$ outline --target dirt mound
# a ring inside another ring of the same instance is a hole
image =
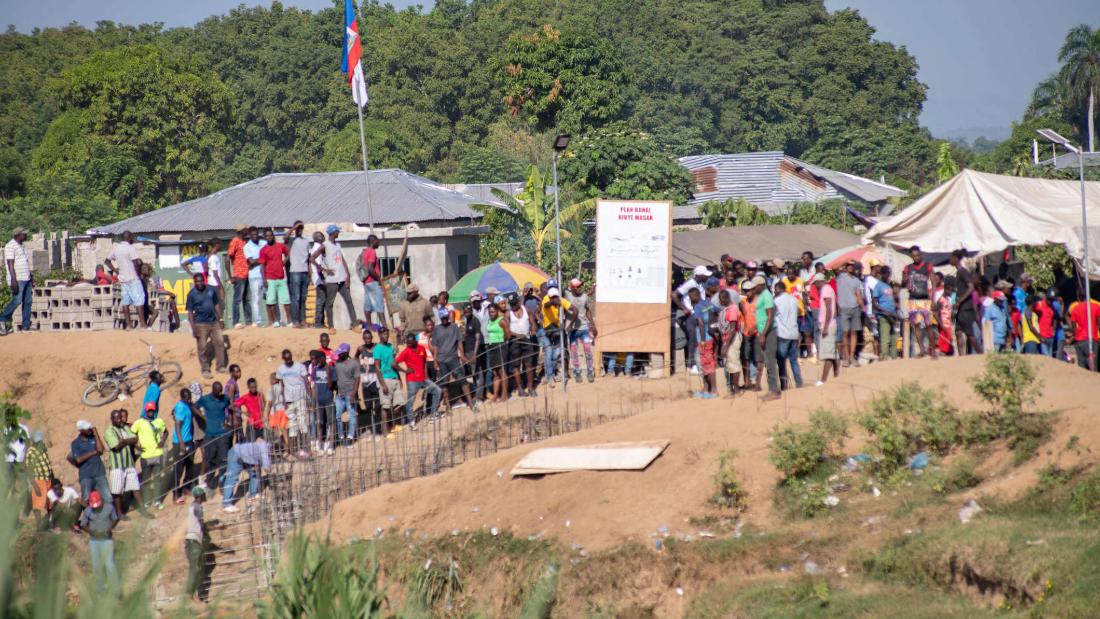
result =
[[[338,539],[370,536],[378,527],[400,531],[406,528],[433,535],[495,527],[522,536],[547,536],[592,549],[610,548],[627,541],[646,541],[664,526],[673,534],[696,534],[700,528],[687,521],[707,514],[719,452],[731,448],[737,450],[736,466],[748,490],[750,507],[745,516],[749,523],[767,527],[772,512],[771,492],[779,477],[768,459],[768,434],[776,422],[805,420],[818,406],[851,412],[879,392],[913,379],[929,387],[942,387],[948,399],[961,409],[979,407],[966,379],[983,368],[982,357],[894,361],[846,371],[838,382],[789,392],[779,401],[762,404],[754,394],[734,400],[687,400],[684,378],[650,381],[642,398],[653,409],[630,418],[611,422],[592,429],[500,452],[430,477],[384,486],[337,504],[328,522],[320,525]],[[538,447],[668,438],[672,445],[643,472],[583,472],[511,480],[507,472],[525,454]],[[1061,412],[1050,445],[1062,445],[1073,435],[1084,448],[1100,446],[1100,430],[1087,413],[1100,401],[1100,377],[1049,359],[1031,357],[1045,386],[1039,408]],[[1036,471],[1056,458],[1074,457],[1044,449],[1040,456],[1007,476],[997,477],[971,492],[1014,493],[1034,483]],[[624,391],[635,387],[611,382],[579,386],[569,393],[591,404],[594,397],[602,396],[605,408],[616,387]],[[849,448],[855,450],[865,439],[854,426]],[[808,375],[821,367],[809,365],[802,370]]]
[[[198,379],[206,390],[212,381],[201,380],[194,339],[184,333],[128,332],[104,331],[103,332],[14,334],[0,339],[0,392],[11,392],[15,400],[32,414],[31,429],[45,432],[55,470],[63,480],[75,480],[75,470],[64,462],[70,441],[76,436],[75,421],[86,417],[102,430],[109,424],[109,410],[121,406],[129,411],[131,421],[138,417],[138,404],[131,400],[96,408],[86,407],[81,400],[88,372],[123,365],[130,366],[148,361],[148,352],[143,340],[155,346],[156,353],[163,359],[182,363],[183,381],[162,396],[162,404],[170,404],[178,400],[178,389]],[[242,365],[243,378],[254,377],[266,388],[266,377],[279,363],[278,356],[283,348],[290,348],[301,360],[309,348],[317,346],[320,331],[312,329],[250,329],[227,331],[230,341],[230,362]],[[358,345],[360,336],[348,330],[332,335],[333,347],[342,342]],[[215,379],[224,382],[229,376],[216,374]]]

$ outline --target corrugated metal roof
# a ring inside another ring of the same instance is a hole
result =
[[[242,224],[264,227],[285,227],[300,219],[308,223],[368,223],[367,190],[363,172],[338,172],[334,173],[275,173],[222,190],[212,194],[91,230],[90,234],[118,234],[125,230],[141,233],[187,232],[231,230]],[[376,226],[417,222],[475,220],[481,215],[469,205],[500,202],[480,199],[451,189],[422,177],[398,169],[384,169],[370,171],[370,192]]]
[[[848,196],[853,199],[871,203],[882,201],[889,197],[906,195],[903,190],[864,178],[811,165],[777,151],[689,156],[678,159],[679,164],[693,173],[698,185],[689,206],[697,206],[711,200],[745,199],[770,215],[784,214],[796,203]],[[825,182],[824,192],[811,177],[798,176],[801,169]],[[785,161],[793,166],[793,173],[782,169]]]
[[[870,203],[880,202],[892,197],[903,197],[908,193],[897,187],[862,177],[832,170],[804,162],[789,156],[790,161],[804,167],[813,174],[821,177],[831,184]]]

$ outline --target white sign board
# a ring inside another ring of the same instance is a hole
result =
[[[596,284],[598,300],[602,303],[664,304],[668,302],[669,283],[671,203],[646,201],[601,201],[597,205],[596,223],[597,227]]]

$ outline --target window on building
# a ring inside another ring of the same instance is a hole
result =
[[[380,261],[382,273],[384,277],[392,274],[396,271],[397,263],[397,258],[381,258]],[[403,264],[403,272],[410,277],[412,276],[410,265],[410,259],[406,257]]]
[[[457,257],[457,277],[460,278],[469,272],[468,255],[462,254]]]

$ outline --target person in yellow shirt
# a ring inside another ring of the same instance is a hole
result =
[[[805,282],[800,276],[797,263],[787,264],[786,277],[781,280],[785,287],[786,292],[796,298],[798,309],[798,326],[800,338],[800,356],[810,356],[813,339],[813,325],[808,316],[806,310],[808,298],[808,288]]]
[[[1025,309],[1021,317],[1020,323],[1022,350],[1023,354],[1041,354],[1041,341],[1039,323],[1039,317],[1035,310],[1035,305],[1039,298],[1035,295],[1030,295],[1026,298],[1025,305]]]
[[[541,303],[543,326],[548,343],[545,351],[546,381],[551,388],[555,381],[560,382],[562,377],[558,370],[562,352],[562,313],[564,312],[566,318],[571,320],[575,318],[575,311],[570,303],[566,300],[561,298],[559,288],[549,288]]]
[[[130,428],[137,438],[141,461],[141,481],[143,485],[149,484],[143,494],[147,501],[152,501],[157,510],[163,510],[165,454],[164,447],[168,434],[165,422],[158,417],[157,408],[155,402],[147,402],[142,415]]]

